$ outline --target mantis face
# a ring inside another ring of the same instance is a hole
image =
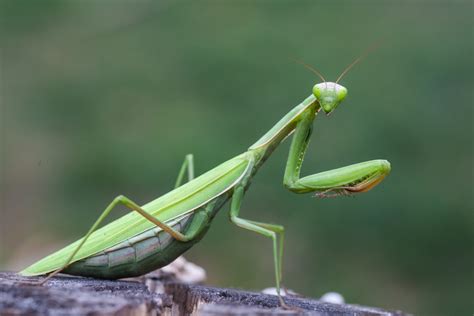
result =
[[[341,85],[331,82],[325,82],[317,84],[313,87],[313,94],[317,99],[325,113],[328,115],[332,112],[347,95],[347,89]]]

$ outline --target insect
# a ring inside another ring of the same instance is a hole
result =
[[[238,226],[270,238],[273,245],[273,258],[277,293],[282,306],[287,307],[280,294],[282,270],[284,226],[248,220],[240,216],[241,203],[253,177],[274,151],[289,135],[293,135],[283,180],[284,186],[294,193],[313,193],[320,197],[352,194],[368,191],[382,181],[390,172],[390,163],[385,160],[371,160],[307,176],[300,178],[300,171],[312,131],[313,122],[319,113],[331,114],[347,96],[347,89],[338,83],[343,76],[361,58],[357,58],[334,82],[327,82],[319,72],[305,64],[324,81],[313,86],[311,95],[281,118],[274,126],[246,151],[194,179],[193,155],[187,155],[178,175],[175,189],[142,206],[121,194],[109,204],[84,237],[24,269],[20,274],[30,276],[49,274],[42,282],[61,272],[73,275],[112,279],[139,276],[168,264],[199,241],[205,235],[218,211],[230,200],[230,221]],[[117,205],[123,205],[130,209],[130,213],[100,228],[102,222]],[[183,184],[186,172],[188,181]]]

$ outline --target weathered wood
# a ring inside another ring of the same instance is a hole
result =
[[[4,272],[0,274],[0,315],[108,315],[150,315],[163,306],[162,298],[157,294],[152,294],[144,284],[136,282],[124,281],[113,281],[71,277],[61,275],[53,278],[43,286],[36,285],[42,278],[25,278],[14,273]]]
[[[2,272],[0,276],[0,315],[159,315],[294,315],[298,314],[329,315],[405,315],[401,312],[390,312],[375,308],[343,304],[332,304],[305,298],[288,297],[284,299],[288,304],[299,308],[302,312],[284,310],[278,307],[278,301],[277,296],[232,289],[225,289],[180,283],[165,277],[164,283],[155,277],[142,278],[143,282],[125,280],[113,281],[58,275],[42,286],[34,285],[42,278],[26,278],[11,272]]]

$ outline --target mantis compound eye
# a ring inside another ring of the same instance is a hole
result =
[[[347,94],[347,89],[339,84],[331,82],[325,82],[317,84],[313,87],[313,93],[315,97],[316,97],[322,108],[326,114],[330,114],[339,104],[343,100],[344,100]]]

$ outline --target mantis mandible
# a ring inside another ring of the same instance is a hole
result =
[[[296,193],[314,192],[319,197],[353,194],[368,191],[382,181],[390,172],[390,163],[385,160],[372,160],[306,176],[300,178],[300,171],[312,131],[313,121],[319,113],[331,114],[347,96],[347,89],[338,83],[345,73],[361,59],[359,58],[346,68],[335,82],[327,82],[318,71],[306,65],[324,81],[313,86],[311,95],[281,118],[274,126],[246,151],[194,179],[193,155],[187,155],[179,173],[173,190],[142,206],[122,195],[117,196],[105,209],[83,238],[46,257],[23,270],[20,274],[30,276],[49,274],[41,283],[45,282],[54,275],[61,272],[73,275],[112,279],[139,276],[168,264],[195,244],[204,236],[217,212],[230,200],[230,221],[241,228],[255,232],[271,239],[273,246],[273,258],[277,293],[282,306],[287,307],[280,293],[282,273],[284,226],[243,219],[240,215],[242,200],[252,178],[275,150],[289,135],[293,135],[283,179],[284,186],[289,190]],[[102,222],[117,205],[123,205],[130,209],[130,213],[100,228]],[[186,172],[188,181],[183,184]]]

